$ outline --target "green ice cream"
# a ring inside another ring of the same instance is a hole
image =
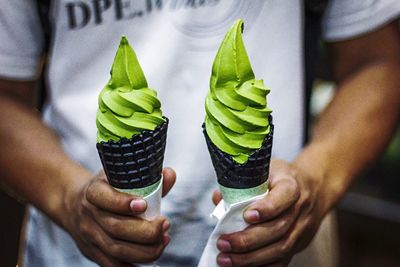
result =
[[[153,130],[165,121],[160,110],[161,105],[155,90],[148,88],[148,85],[135,53],[129,44],[127,38],[123,35],[111,69],[111,78],[100,94],[98,100],[99,106],[96,117],[96,124],[98,129],[97,142],[106,142],[110,140],[117,141],[123,138],[130,138],[134,135],[138,134],[144,130]]]
[[[242,164],[246,163],[249,157],[253,152],[261,147],[264,139],[270,131],[270,127],[268,117],[272,110],[267,107],[266,95],[269,93],[269,89],[265,87],[262,80],[256,80],[242,39],[243,25],[243,21],[239,19],[234,24],[227,33],[219,49],[213,64],[210,82],[210,90],[206,98],[206,112],[205,125],[207,134],[211,140],[218,148],[232,157],[237,163]]]

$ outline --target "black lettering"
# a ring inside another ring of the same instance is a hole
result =
[[[72,29],[82,28],[87,25],[90,20],[91,15],[89,6],[83,2],[76,2],[72,3],[67,3],[66,6],[69,22],[69,28]]]
[[[161,10],[163,6],[163,1],[161,0],[146,0],[146,10],[149,14],[150,13],[153,11],[153,3],[154,3],[156,8],[159,10]]]
[[[116,19],[119,20],[123,19],[124,17],[124,9],[126,9],[130,7],[130,3],[129,1],[119,0],[115,0],[115,9]]]
[[[152,0],[146,0],[146,11],[149,13],[151,13],[152,9]]]
[[[103,19],[103,15],[102,17],[103,12],[110,8],[111,5],[111,1],[109,0],[93,0],[94,19],[95,23],[98,24],[102,23]]]
[[[158,10],[162,9],[163,5],[163,1],[161,0],[155,0],[155,3]]]
[[[170,6],[169,4],[170,9],[176,10],[180,9],[184,9],[193,8],[195,9],[199,7],[214,6],[218,5],[220,1],[221,0],[170,0]],[[152,0],[148,0],[150,1]]]
[[[187,8],[189,6],[195,8],[196,8],[196,1],[194,0],[187,0],[186,3]]]
[[[143,16],[143,12],[142,10],[134,11],[132,6],[132,2],[129,0],[115,0],[115,15],[117,20],[128,19],[132,19],[137,16],[139,17]]]

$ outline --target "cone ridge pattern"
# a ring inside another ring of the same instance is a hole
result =
[[[240,189],[251,188],[262,184],[268,179],[273,137],[273,131],[272,116],[269,116],[270,124],[270,132],[265,138],[261,147],[252,154],[250,156],[248,161],[244,164],[239,164],[232,159],[232,156],[222,151],[215,146],[207,135],[204,124],[203,125],[203,131],[211,158],[217,177],[219,184],[226,187]]]
[[[156,183],[161,177],[166,142],[168,123],[168,119],[166,118],[166,122],[159,126],[153,131],[143,131],[139,134],[134,136],[130,139],[123,138],[118,141],[112,141],[97,143],[97,147],[100,158],[109,182],[114,187],[124,189],[142,188]]]

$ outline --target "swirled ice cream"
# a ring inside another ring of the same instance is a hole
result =
[[[153,130],[159,125],[165,122],[160,109],[161,105],[155,90],[148,88],[147,82],[134,51],[128,42],[127,38],[123,36],[116,54],[111,71],[111,78],[99,95],[98,102],[99,106],[96,117],[96,124],[98,129],[97,138],[97,142],[113,140],[117,141],[123,138],[130,138],[134,135],[141,133],[144,130]]]
[[[155,90],[149,88],[147,82],[134,51],[128,42],[127,38],[123,36],[119,45],[111,70],[111,77],[109,81],[99,94],[98,101],[98,110],[96,115],[97,135],[97,147],[101,161],[110,185],[121,191],[141,196],[147,196],[159,188],[161,181],[161,174],[166,142],[168,119],[162,116],[161,105]]]
[[[263,80],[256,80],[242,39],[243,25],[243,20],[237,20],[227,33],[217,53],[212,69],[212,73],[210,81],[210,90],[207,96],[205,105],[206,109],[205,128],[208,136],[216,147],[222,151],[232,156],[233,160],[240,164],[246,163],[249,157],[253,152],[261,147],[265,138],[270,131],[269,116],[272,110],[267,105],[266,95],[269,93],[269,89],[264,86]]]

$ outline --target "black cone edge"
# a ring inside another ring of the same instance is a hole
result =
[[[109,183],[114,187],[124,189],[142,188],[153,184],[161,179],[161,175],[165,150],[168,124],[168,118],[164,117],[165,122],[157,127],[152,131],[145,130],[129,139],[122,138],[118,141],[101,142],[96,144],[99,155]]]
[[[205,128],[205,124],[202,125],[203,131],[214,168],[217,176],[218,182],[221,185],[230,188],[242,189],[251,188],[262,184],[268,179],[272,147],[273,137],[273,132],[272,115],[269,116],[270,131],[264,140],[261,147],[253,152],[246,163],[240,164],[233,160],[232,156],[222,151],[214,145],[208,136]]]

